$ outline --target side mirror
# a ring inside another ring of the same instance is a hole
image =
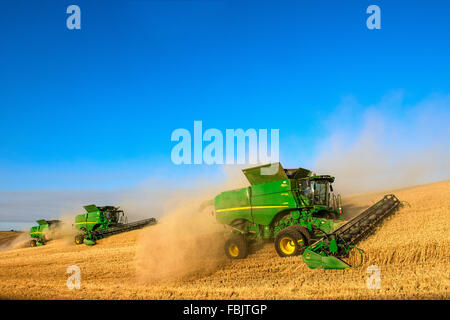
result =
[[[333,192],[333,188],[331,184],[330,185],[330,191]]]

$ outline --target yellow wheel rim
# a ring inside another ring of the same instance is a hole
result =
[[[230,244],[228,248],[229,254],[233,257],[237,257],[239,254],[239,250],[238,246],[234,244]]]
[[[294,240],[289,237],[283,237],[280,241],[280,248],[283,253],[287,255],[290,255],[294,253],[295,249],[295,245]]]

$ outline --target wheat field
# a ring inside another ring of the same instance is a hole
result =
[[[375,233],[359,244],[366,254],[366,260],[361,268],[346,270],[311,270],[302,261],[301,257],[283,259],[278,257],[271,242],[254,249],[247,259],[236,261],[224,261],[206,273],[192,274],[187,278],[177,279],[175,273],[172,281],[139,281],[136,254],[138,245],[143,233],[151,227],[113,236],[99,241],[95,247],[76,246],[66,239],[53,240],[43,247],[13,249],[0,252],[0,298],[7,299],[449,299],[450,227],[450,180],[440,182],[394,190],[347,196],[343,198],[345,213],[348,218],[360,212],[378,200],[386,193],[395,193],[398,198],[409,203],[379,226]],[[69,290],[66,285],[67,277],[66,268],[75,264],[81,268],[81,289]],[[381,272],[381,289],[369,290],[365,282],[369,276],[366,272],[368,265],[377,265]]]

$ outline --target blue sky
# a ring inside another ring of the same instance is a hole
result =
[[[116,190],[133,187],[153,175],[176,177],[194,175],[200,170],[214,174],[218,167],[174,166],[169,154],[174,144],[170,140],[171,132],[178,128],[193,129],[193,120],[202,120],[204,128],[275,128],[280,129],[281,158],[292,166],[311,165],[320,152],[317,147],[339,123],[336,114],[349,97],[357,100],[362,109],[354,111],[350,116],[378,103],[393,92],[401,92],[403,106],[393,111],[392,116],[402,119],[404,110],[436,94],[445,96],[450,93],[450,26],[448,22],[450,3],[445,1],[198,1],[6,1],[0,2],[0,191],[93,189],[98,190]],[[81,7],[81,30],[67,30],[66,25],[66,7],[75,3]],[[381,30],[368,30],[366,8],[373,3],[381,7]],[[293,156],[293,141],[298,144]]]

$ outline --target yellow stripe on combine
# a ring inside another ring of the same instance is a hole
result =
[[[233,211],[243,210],[250,209],[259,209],[276,208],[285,208],[290,206],[254,206],[252,207],[242,207],[232,208],[222,209],[216,210],[216,212]]]
[[[92,222],[78,222],[74,224],[86,224],[95,223],[99,223],[96,221]]]

